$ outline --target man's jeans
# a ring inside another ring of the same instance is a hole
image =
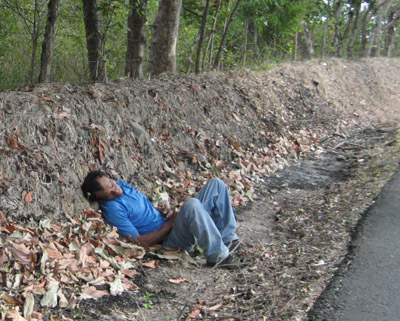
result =
[[[168,237],[164,240],[163,245],[167,247],[184,249],[191,253],[196,243],[204,250],[204,254],[207,260],[211,262],[216,262],[223,259],[228,256],[229,250],[224,244],[238,239],[236,232],[236,222],[225,183],[221,179],[213,178],[200,190],[196,197],[187,199],[179,212],[173,227]]]

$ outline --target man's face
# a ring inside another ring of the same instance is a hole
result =
[[[122,196],[123,192],[122,188],[116,183],[116,181],[110,178],[106,177],[102,177],[98,179],[97,178],[98,183],[103,187],[103,190],[96,192],[95,194],[97,198],[101,199],[106,201],[114,199],[119,197]]]

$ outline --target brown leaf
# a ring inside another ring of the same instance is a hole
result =
[[[22,194],[23,200],[24,198],[25,203],[29,203],[32,202],[33,198],[32,197],[32,193],[30,192],[24,191]]]
[[[13,254],[14,258],[20,262],[25,265],[30,265],[33,263],[32,260],[31,251],[23,244],[17,244],[13,243],[8,247],[12,254]]]
[[[20,300],[4,292],[3,292],[0,297],[1,300],[8,303],[9,304],[16,306],[23,306],[23,302]]]
[[[62,112],[60,113],[54,117],[61,119],[66,119],[70,118],[70,115],[66,112]]]
[[[82,213],[83,216],[87,218],[85,219],[97,218],[95,219],[100,218],[101,218],[101,214],[97,212],[92,209],[88,208],[85,208],[83,212]]]
[[[58,179],[59,182],[65,185],[68,185],[68,183],[64,178],[60,177]]]
[[[0,222],[7,222],[7,220],[5,216],[1,210],[0,211]]]
[[[229,138],[229,140],[231,144],[234,148],[235,149],[240,152],[241,152],[241,150],[239,142],[231,138]]]
[[[156,260],[153,260],[149,262],[142,262],[141,264],[146,267],[154,269],[156,268]]]
[[[6,316],[6,321],[26,321],[26,319],[21,316],[17,310],[8,310]]]
[[[124,277],[122,278],[122,282],[124,290],[139,289],[139,288],[135,283]]]
[[[186,278],[179,278],[177,279],[169,279],[168,282],[175,284],[179,284],[184,282],[188,282],[188,279]]]
[[[101,140],[99,137],[98,142],[98,157],[100,161],[101,164],[103,164],[104,160],[104,148]]]
[[[11,134],[7,134],[5,135],[6,141],[7,143],[10,148],[11,151],[16,152],[22,151],[26,149],[26,147],[19,143],[17,139],[13,136]]]
[[[46,251],[51,259],[60,258],[58,259],[63,258],[62,252],[61,254],[58,250],[55,249],[47,248],[46,248]]]
[[[189,315],[190,318],[196,318],[200,315],[201,311],[200,309],[196,309],[192,311],[191,311]]]
[[[31,319],[32,321],[35,320],[42,321],[43,319],[43,314],[39,312],[35,311],[33,311],[31,315]]]
[[[129,269],[124,269],[123,268],[122,273],[130,277],[134,277],[136,275],[140,273],[135,270]]]
[[[82,293],[85,294],[85,295],[95,299],[101,298],[101,297],[109,295],[109,292],[105,290],[98,290],[93,286],[87,287],[89,288],[84,289]]]
[[[0,266],[1,266],[6,262],[8,261],[8,258],[3,249],[0,249]]]
[[[93,247],[92,244],[88,243],[82,245],[80,250],[79,253],[79,263],[82,267],[86,267],[87,266],[86,262],[88,258],[89,254],[90,256],[93,251]]]

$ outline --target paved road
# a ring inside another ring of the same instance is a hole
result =
[[[355,238],[350,264],[346,271],[342,271],[333,281],[329,287],[323,294],[309,315],[309,320],[316,321],[395,321],[400,320],[400,171],[385,186],[376,202],[368,211]]]

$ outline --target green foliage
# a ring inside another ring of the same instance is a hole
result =
[[[146,292],[144,296],[144,301],[143,305],[146,309],[150,309],[152,307],[153,303],[151,299],[155,294],[148,292]]]
[[[378,1],[370,0],[345,0],[337,17],[335,13],[335,1],[315,0],[242,0],[229,31],[223,51],[222,70],[241,67],[262,68],[270,63],[292,58],[298,49],[296,40],[302,33],[304,23],[308,26],[316,56],[336,54],[338,43],[347,45],[357,8],[362,4],[359,19],[355,31],[353,56],[356,57],[361,45],[361,22],[367,11],[378,7]],[[1,0],[0,6],[0,90],[24,86],[30,83],[29,74],[33,70],[33,81],[37,80],[40,64],[40,54],[46,20],[48,0]],[[52,81],[83,82],[88,81],[88,67],[85,30],[82,9],[82,0],[62,0],[59,6],[56,37],[51,76]],[[108,75],[110,80],[122,77],[124,72],[128,28],[127,21],[130,10],[128,0],[100,0],[98,9],[105,38],[105,53],[103,58],[106,62]],[[198,37],[206,0],[184,0],[182,9],[177,50],[177,72],[193,71],[196,58]],[[227,23],[237,0],[211,0],[201,57],[204,61],[204,71],[211,69]],[[146,13],[146,36],[147,48],[151,41],[152,24],[157,13],[159,0],[148,0]],[[376,20],[374,16],[366,26],[366,36],[368,40],[375,27]],[[394,55],[399,53],[399,28],[395,28]],[[377,43],[381,52],[384,44],[383,33]],[[383,25],[388,24],[388,14],[383,16]],[[399,3],[393,2],[395,13],[399,10]],[[32,45],[37,39],[37,47],[35,52]]]

